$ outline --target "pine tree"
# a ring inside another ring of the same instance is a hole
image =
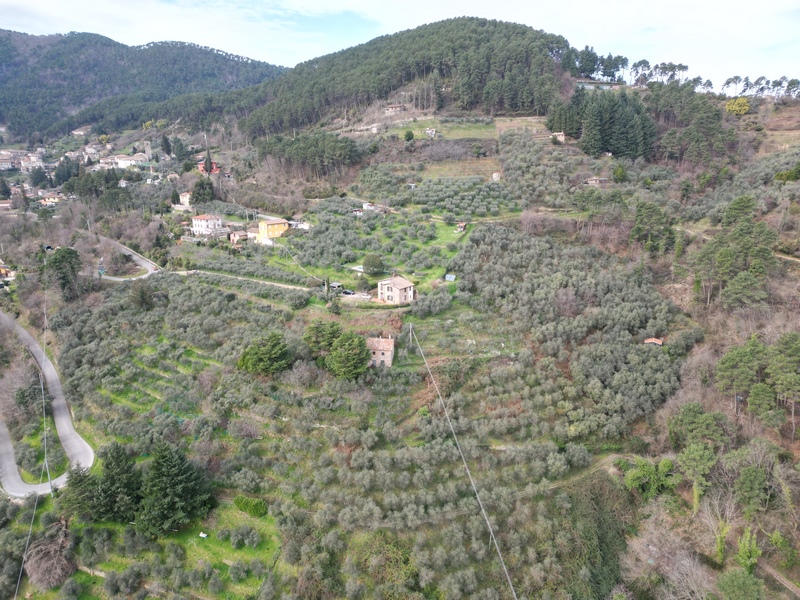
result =
[[[94,517],[95,509],[95,503],[98,481],[96,476],[90,473],[88,469],[76,466],[68,470],[66,487],[61,492],[59,498],[59,506],[67,515],[74,515],[84,520],[90,520]]]
[[[155,538],[169,531],[178,529],[197,518],[204,517],[212,506],[213,501],[207,481],[198,467],[188,461],[183,452],[177,448],[164,444],[157,448],[144,480],[143,497],[136,519],[136,528],[144,535]]]
[[[109,520],[119,522],[128,522],[133,520],[141,500],[142,484],[141,474],[135,464],[133,458],[129,456],[124,447],[118,443],[113,443],[104,451],[102,474],[97,487],[96,506],[98,520]]]
[[[717,586],[722,595],[723,600],[765,600],[766,596],[765,589],[763,582],[744,569],[737,568],[729,570],[721,574],[717,581]]]
[[[796,430],[796,405],[800,397],[800,373],[798,373],[798,365],[800,365],[800,334],[793,332],[782,335],[769,350],[769,358],[767,370],[769,382],[775,390],[782,403],[791,405],[792,433],[792,440],[794,439]]]
[[[717,458],[713,451],[706,445],[701,443],[691,443],[676,457],[686,476],[693,484],[693,515],[697,513],[699,502],[704,490],[709,484],[706,477],[717,461]]]
[[[323,321],[314,321],[307,327],[303,336],[303,340],[309,347],[314,355],[321,355],[330,351],[336,341],[342,334],[342,329],[340,325],[334,321],[327,322]]]
[[[341,379],[355,379],[368,368],[368,362],[371,355],[364,338],[352,331],[348,331],[342,334],[335,342],[330,353],[327,358],[326,363],[335,376]]]
[[[285,343],[282,335],[277,332],[272,332],[266,338],[253,342],[244,352],[237,363],[237,367],[250,373],[265,375],[271,375],[287,369],[294,362],[294,358]]]
[[[597,102],[591,99],[587,108],[585,116],[583,121],[582,134],[580,141],[580,147],[582,151],[591,156],[595,157],[599,156],[602,151],[602,144],[600,116]]]

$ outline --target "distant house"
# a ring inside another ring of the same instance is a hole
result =
[[[401,104],[388,104],[385,108],[385,114],[392,114],[400,112],[407,110],[406,109],[405,105]]]
[[[84,137],[84,136],[88,135],[91,129],[90,126],[83,126],[71,131],[71,135],[76,136]]]
[[[248,231],[241,230],[243,231],[232,231],[230,234],[230,240],[232,244],[238,244],[249,239],[248,235]]]
[[[371,354],[369,361],[369,366],[374,367],[392,367],[394,352],[394,339],[390,338],[380,338],[367,338],[366,342]]]
[[[173,211],[190,211],[191,209],[190,200],[191,202],[191,192],[185,191],[179,195],[179,204],[173,205]]]
[[[141,153],[138,153],[132,156],[120,155],[112,156],[114,164],[117,168],[124,169],[142,164],[148,161],[145,154]]]
[[[459,222],[457,225],[456,232],[462,232],[466,231],[467,226],[467,222]]]
[[[289,223],[286,219],[275,218],[271,219],[262,220],[258,222],[259,231],[257,241],[257,243],[264,245],[272,245],[274,239],[280,237],[289,227]]]
[[[0,200],[0,210],[10,210],[12,207],[12,201],[10,200]]]
[[[359,217],[363,216],[363,210],[359,209],[354,209],[352,212],[353,215]]]
[[[61,196],[58,192],[52,191],[47,191],[43,193],[40,192],[40,195],[43,200],[53,205],[57,204],[63,200],[63,196]]]
[[[362,210],[376,210],[376,208],[374,204],[370,202],[363,202],[362,205]]]
[[[564,144],[566,140],[565,134],[562,130],[561,132],[554,132],[551,137],[551,138],[556,140],[559,144]]]
[[[37,168],[43,168],[44,164],[40,156],[33,154],[29,154],[22,158],[20,162],[20,170],[25,173],[28,173],[32,171]]]
[[[663,340],[659,338],[649,338],[644,341],[644,344],[651,345],[662,346],[663,344]]]
[[[415,288],[413,283],[399,276],[392,277],[378,282],[378,300],[391,304],[407,304],[414,300],[415,296]]]
[[[191,228],[193,236],[205,236],[210,235],[214,230],[222,228],[222,218],[218,216],[206,214],[192,217],[192,224]]]
[[[198,161],[197,167],[201,174],[206,174],[205,165],[205,159]],[[211,161],[211,174],[218,174],[221,172],[219,167],[215,161]]]
[[[247,236],[248,240],[255,240],[257,241],[259,233],[259,232],[258,228],[248,228],[247,232]]]

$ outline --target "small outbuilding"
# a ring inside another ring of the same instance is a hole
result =
[[[644,344],[651,345],[662,346],[663,344],[663,339],[652,337],[654,338],[647,338],[644,342]]]
[[[394,339],[390,337],[388,338],[379,337],[377,338],[367,338],[366,342],[371,354],[369,361],[369,366],[374,367],[391,367],[394,354]]]

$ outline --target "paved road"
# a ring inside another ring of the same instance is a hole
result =
[[[106,238],[101,238],[111,243],[117,247],[120,252],[131,257],[134,263],[146,270],[146,273],[135,277],[116,277],[103,275],[102,279],[117,282],[122,282],[145,278],[160,270],[157,265],[131,249],[113,240]]]
[[[4,313],[0,312],[0,322],[13,327],[20,340],[36,361],[44,376],[47,388],[52,398],[52,410],[60,442],[71,464],[89,467],[93,464],[95,456],[91,447],[74,429],[71,416],[56,369],[33,336],[12,318]],[[40,494],[50,493],[49,484],[34,485],[23,482],[16,465],[13,446],[6,425],[0,419],[0,483],[9,496],[21,498],[33,493]],[[62,487],[66,484],[66,474],[53,480],[53,486]]]

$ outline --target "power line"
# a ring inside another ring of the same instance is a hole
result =
[[[37,492],[33,510],[29,530],[23,555],[14,596],[14,600],[17,600],[20,585],[29,546],[32,534],[32,530],[36,514],[36,510],[38,505],[39,494]],[[43,478],[45,469],[43,464],[40,474],[39,485],[41,485]]]
[[[502,568],[508,583],[513,599],[518,600],[514,587],[507,569],[496,537],[481,499],[467,462],[461,447],[447,409],[440,391],[417,337],[412,324],[410,327],[410,336],[413,336],[419,351],[435,389],[456,446],[461,458],[482,515],[490,534],[490,538],[494,545]]]
[[[44,328],[42,342],[42,357],[40,365],[40,371],[39,376],[42,399],[43,431],[44,466],[47,471],[51,497],[53,494],[52,484],[47,455],[47,435],[46,406],[44,387],[44,373],[46,354],[45,356],[46,339],[48,323],[47,322],[47,303],[46,305],[47,295],[45,291],[44,298]]]

